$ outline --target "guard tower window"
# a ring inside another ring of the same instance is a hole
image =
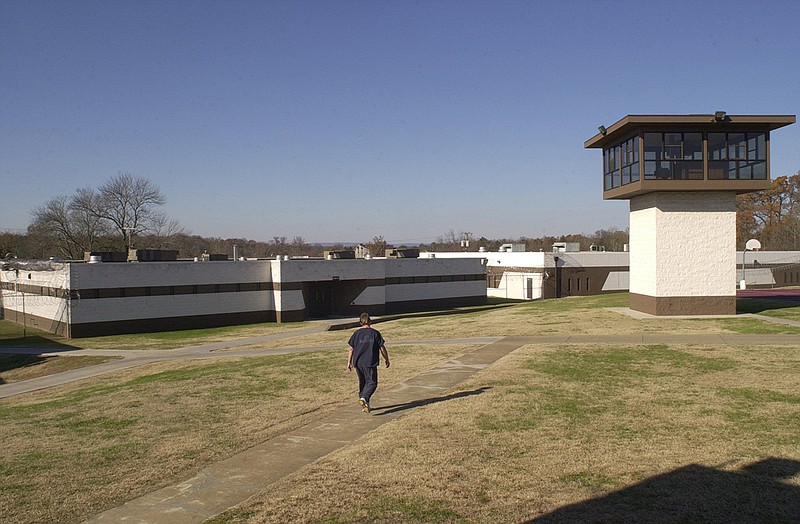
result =
[[[639,179],[639,141],[638,137],[633,137],[624,142],[621,147],[622,153],[622,183],[623,185],[640,180]]]
[[[639,141],[638,136],[629,139],[616,146],[608,148],[604,150],[604,187],[606,190],[614,188],[640,180],[639,167]]]
[[[767,179],[766,158],[766,133],[708,133],[709,162],[709,179],[716,180],[763,180]]]
[[[644,133],[645,153],[644,174],[646,179],[670,179],[703,180],[703,140],[702,133]]]

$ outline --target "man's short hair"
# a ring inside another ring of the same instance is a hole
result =
[[[368,325],[370,322],[370,317],[368,313],[365,312],[360,315],[359,320],[360,325]]]

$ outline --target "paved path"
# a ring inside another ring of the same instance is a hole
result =
[[[452,394],[446,392],[468,377],[522,346],[532,344],[710,344],[733,345],[747,344],[800,346],[800,335],[682,334],[643,334],[630,335],[566,335],[523,337],[493,337],[440,340],[397,341],[393,344],[474,344],[482,347],[386,390],[380,390],[373,398],[374,413],[365,416],[355,404],[339,409],[320,419],[209,466],[192,478],[141,497],[91,518],[88,522],[179,523],[199,523],[242,502],[271,484],[336,450],[355,442],[372,430],[403,415],[416,407],[466,396],[483,394],[484,388]],[[35,390],[147,363],[175,359],[241,357],[329,349],[339,346],[235,350],[236,346],[252,345],[326,330],[328,326],[320,325],[312,328],[274,335],[168,350],[91,350],[53,351],[48,354],[123,356],[120,360],[40,378],[0,386],[0,398]],[[42,354],[42,350],[22,348],[0,350],[6,353]]]
[[[210,465],[193,478],[146,495],[98,515],[88,521],[94,523],[117,522],[178,524],[187,523],[199,523],[242,502],[271,484],[295,472],[314,461],[361,438],[370,431],[401,416],[413,408],[460,397],[481,394],[483,389],[447,395],[449,389],[522,345],[521,341],[509,338],[485,346],[377,394],[372,399],[373,411],[368,415],[361,412],[357,404],[340,409],[318,420],[270,440],[220,462]]]

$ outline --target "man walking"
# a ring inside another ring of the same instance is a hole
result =
[[[389,356],[384,344],[385,344],[380,332],[370,327],[370,316],[366,313],[362,313],[359,318],[360,328],[353,333],[348,342],[349,347],[347,368],[349,372],[355,368],[359,381],[359,403],[364,413],[370,413],[369,402],[378,385],[378,374],[377,369],[380,363],[381,354],[385,361],[386,369],[390,366]]]

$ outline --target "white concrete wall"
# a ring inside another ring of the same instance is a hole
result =
[[[485,274],[485,269],[481,257],[469,257],[459,258],[431,258],[409,259],[400,258],[386,259],[386,278],[425,276]],[[394,284],[385,286],[385,299],[387,303],[394,302],[470,297],[485,295],[486,291],[485,277],[478,280],[449,282],[405,284]]]
[[[8,290],[3,289],[0,303],[4,309],[26,314],[66,322],[68,313],[67,308],[67,300],[61,297],[43,296],[22,291]],[[0,277],[5,282],[22,286],[42,286],[59,290],[59,296],[68,289],[69,273],[69,266],[64,264],[64,267],[53,271],[30,271],[21,269],[17,272],[13,270],[2,271]]]
[[[630,282],[630,271],[610,271],[602,287],[602,291],[625,291],[629,290]]]
[[[657,297],[727,296],[736,295],[736,219],[735,194],[731,192],[658,192],[632,198],[630,204],[630,292]]]
[[[474,274],[484,274],[485,270],[481,261],[483,257],[467,257],[463,259],[453,258],[448,259],[444,258],[433,258],[435,259],[423,258],[416,259],[408,258],[399,258],[385,259],[386,267],[385,277],[424,276],[447,275]]]
[[[584,267],[588,268],[593,267],[624,267],[628,266],[630,257],[628,252],[613,252],[608,251],[604,252],[590,252],[568,253],[557,253],[554,255],[559,257],[560,262],[563,262],[562,266],[579,268]]]
[[[528,279],[532,279],[532,293],[531,300],[541,299],[543,296],[543,288],[544,274],[540,272],[535,273],[515,272],[506,271],[503,274],[497,288],[487,288],[487,296],[494,297],[524,300],[528,300]]]
[[[420,258],[434,258],[438,259],[453,258],[486,258],[488,266],[507,267],[554,267],[553,262],[553,254],[542,252],[424,252],[420,254]]]
[[[301,259],[273,262],[278,268],[279,282],[331,281],[335,276],[342,280],[384,279],[385,269],[384,263],[386,259],[377,258],[375,259],[346,259],[324,260],[305,260]]]
[[[482,296],[486,294],[486,287],[485,280],[475,281],[446,282],[431,284],[427,283],[413,284],[386,285],[386,302],[399,302],[420,300],[441,299]]]
[[[275,310],[272,291],[254,291],[249,292],[193,294],[77,300],[72,300],[72,323],[81,323],[140,319],[149,318],[163,318],[231,313],[239,313]]]
[[[71,264],[71,289],[109,288],[151,286],[171,286],[233,283],[266,282],[272,281],[272,265],[276,261],[262,260],[244,261],[164,262],[75,264]]]
[[[656,296],[656,263],[657,253],[656,249],[657,213],[656,202],[652,197],[656,194],[649,194],[630,200],[629,253],[629,265],[630,269],[629,284],[629,292],[650,296]]]

